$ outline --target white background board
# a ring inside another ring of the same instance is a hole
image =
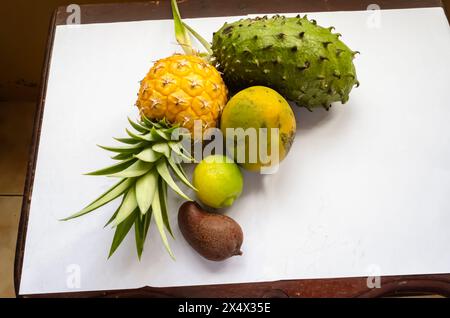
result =
[[[334,25],[350,48],[361,51],[355,62],[361,86],[352,91],[348,105],[335,105],[329,113],[319,110],[313,113],[296,109],[298,128],[296,140],[290,154],[275,175],[245,174],[245,192],[228,213],[240,223],[245,233],[244,255],[218,264],[204,260],[189,247],[178,230],[176,212],[181,202],[173,196],[170,203],[176,240],[170,242],[177,261],[172,261],[163,248],[156,230],[152,223],[142,261],[137,261],[133,235],[129,235],[113,257],[106,260],[114,230],[102,228],[119,202],[110,204],[85,217],[64,223],[57,220],[77,211],[116,181],[107,178],[82,176],[84,172],[95,170],[111,163],[107,153],[95,146],[113,144],[111,137],[122,136],[127,125],[126,115],[136,116],[134,105],[139,84],[154,61],[176,51],[171,20],[57,27],[52,57],[29,221],[20,290],[20,294],[109,289],[246,282],[287,279],[365,276],[377,273],[387,275],[450,272],[450,233],[450,87],[448,77],[450,73],[450,30],[442,8],[430,8],[374,12],[333,12],[308,14],[324,26]],[[188,23],[208,39],[227,20],[233,22],[235,18],[190,19]],[[80,270],[80,287],[71,284],[71,275]]]

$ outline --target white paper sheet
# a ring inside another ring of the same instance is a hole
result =
[[[163,248],[156,230],[152,224],[142,260],[137,260],[133,235],[129,235],[113,257],[107,261],[108,251],[114,230],[102,228],[119,202],[110,204],[87,216],[65,223],[57,220],[77,211],[116,181],[107,178],[83,176],[84,172],[91,171],[111,163],[107,153],[95,146],[113,144],[112,137],[123,136],[127,123],[127,115],[135,115],[134,103],[140,82],[154,61],[177,51],[170,20],[57,27],[53,51],[27,235],[20,294],[131,288],[146,286],[174,286],[313,278],[434,273],[450,273],[450,233],[450,102],[448,77],[450,69],[450,33],[447,20],[441,8],[356,12],[310,13],[323,26],[333,25],[352,49],[361,51],[355,62],[361,86],[353,90],[348,105],[335,105],[331,112],[295,110],[299,129],[291,152],[276,175],[245,174],[245,193],[227,213],[240,223],[245,234],[242,256],[220,263],[206,261],[190,248],[177,228],[176,214],[181,201],[172,196],[170,204],[176,240],[170,242],[177,261],[172,261]],[[227,20],[231,21],[237,18],[190,19],[189,24],[207,38]]]

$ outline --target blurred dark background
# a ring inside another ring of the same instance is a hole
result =
[[[0,24],[0,31],[1,47],[0,54],[1,58],[0,87],[0,101],[12,100],[21,101],[35,101],[38,96],[42,64],[44,59],[47,37],[49,26],[53,12],[57,7],[72,4],[128,2],[134,1],[113,0],[14,0],[12,1],[1,1],[0,8],[1,15]]]

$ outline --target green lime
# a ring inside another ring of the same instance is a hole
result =
[[[228,157],[221,155],[212,155],[207,157],[196,166],[193,177],[193,184],[197,191],[197,196],[202,203],[214,208],[219,208],[231,206],[236,199],[241,195],[243,187],[243,178],[239,167]]]

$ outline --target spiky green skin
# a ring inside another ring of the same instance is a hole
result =
[[[340,34],[331,32],[333,28],[325,28],[318,26],[314,20],[309,20],[305,17],[288,18],[281,16],[270,18],[243,19],[233,23],[224,25],[219,31],[214,34],[212,48],[219,70],[224,73],[223,77],[229,87],[237,89],[255,85],[261,85],[270,87],[276,90],[288,99],[311,110],[317,107],[329,108],[331,103],[339,101],[345,103],[349,98],[349,94],[354,85],[358,85],[353,59],[356,53],[349,49],[339,38]]]

